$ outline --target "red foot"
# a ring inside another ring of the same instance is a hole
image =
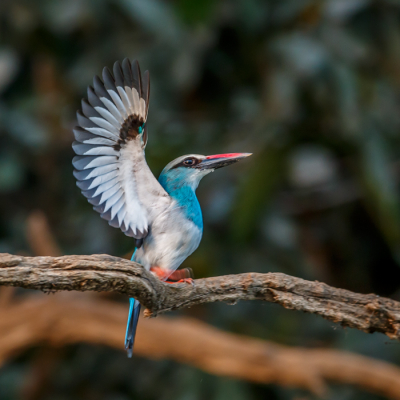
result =
[[[191,284],[192,286],[196,285],[194,284],[194,280],[191,278],[184,278],[182,279],[181,279],[177,281],[166,280],[165,282],[170,284],[185,283]]]
[[[179,281],[183,279],[186,279],[193,278],[193,272],[191,268],[186,268],[178,270],[177,270],[173,272],[168,276],[168,280],[173,281]]]
[[[159,279],[164,281],[168,283],[183,283],[181,282],[187,283],[194,284],[192,279],[193,273],[190,268],[185,268],[180,270],[172,271],[172,272],[161,268],[157,266],[150,267],[150,271],[154,273]]]

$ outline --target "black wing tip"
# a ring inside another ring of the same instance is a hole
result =
[[[84,109],[86,108],[90,108],[93,109],[93,108],[89,102],[88,99],[84,98],[82,98],[81,101],[81,105],[82,113],[84,113]]]
[[[98,84],[103,84],[103,81],[102,80],[98,75],[94,75],[93,80],[93,87],[95,90],[95,85]],[[106,68],[105,66],[104,68]]]
[[[72,130],[74,134],[75,140],[78,140],[77,137],[80,133],[84,132],[88,132],[85,129],[78,125],[74,126]]]
[[[102,71],[102,73],[103,81],[106,82],[106,79],[109,78],[113,80],[114,80],[114,77],[109,67],[105,66]]]
[[[100,202],[102,195],[101,197],[101,194],[95,197],[87,197],[88,202],[94,206],[93,208],[102,206],[101,205]],[[81,193],[86,197],[82,190]]]
[[[82,112],[84,116],[85,116],[89,119],[93,117],[101,118],[100,114],[93,108],[85,98],[84,97],[81,101]]]
[[[90,190],[89,188],[91,184],[93,181],[93,179],[88,179],[90,180],[84,180],[82,181],[78,180],[76,181],[76,185],[81,191],[84,190]]]
[[[92,209],[100,214],[104,213],[105,206],[104,202],[102,205],[98,205],[93,207],[94,208]]]
[[[111,208],[107,210],[107,211],[100,214],[101,218],[102,218],[110,222],[111,220],[111,212],[112,212],[111,210],[112,206]]]
[[[98,97],[102,89],[106,89],[106,85],[111,82],[107,82],[110,77],[115,86],[116,79],[115,68],[122,70],[122,74],[125,79],[127,79],[124,72],[124,68],[129,68],[133,77],[129,77],[129,81],[133,78],[133,82],[129,82],[130,86],[138,89],[139,97],[144,99],[146,102],[146,111],[147,113],[150,90],[150,73],[147,69],[142,76],[139,62],[136,58],[131,62],[129,58],[125,57],[121,62],[118,60],[114,62],[112,70],[107,66],[104,67],[102,71],[102,78],[97,75],[93,76],[93,86],[89,85],[87,90]]]
[[[97,189],[97,186],[96,188],[90,189],[84,190],[86,189],[81,189],[81,192],[84,197],[88,199],[88,201],[93,198],[93,196]]]
[[[78,178],[78,175],[80,171],[78,171],[78,170],[74,168],[73,170],[73,174],[74,176],[77,180],[78,181],[82,180]]]
[[[97,97],[94,89],[94,86],[90,85],[89,84],[87,88],[88,98],[89,96],[89,92],[92,96],[93,95]]]
[[[109,219],[108,224],[111,226],[115,228],[120,228],[120,226],[118,222],[118,220],[112,219],[114,220],[110,220]]]

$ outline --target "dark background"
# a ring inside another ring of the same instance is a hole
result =
[[[200,247],[183,265],[193,269],[197,278],[231,273],[277,271],[363,293],[374,293],[400,300],[400,210],[399,206],[400,150],[400,1],[337,0],[235,0],[229,1],[195,0],[160,1],[154,0],[52,0],[44,1],[1,0],[0,7],[0,252],[33,254],[26,237],[26,220],[35,209],[43,211],[64,254],[106,253],[122,257],[133,250],[134,242],[99,218],[76,187],[71,164],[75,113],[94,75],[122,58],[138,59],[143,70],[151,70],[151,97],[148,123],[150,140],[146,150],[147,161],[157,177],[166,163],[184,153],[252,152],[254,156],[205,178],[197,191],[204,215],[204,236]],[[96,346],[76,345],[61,350],[41,399],[228,399],[294,399],[303,392],[272,385],[257,385],[215,377],[198,370],[168,361],[151,361],[137,357],[127,361],[124,352]],[[254,301],[235,305],[212,304],[183,311],[222,329],[288,345],[339,348],[400,364],[400,345],[379,334],[369,335],[350,329],[344,330],[316,316],[309,315]],[[0,400],[28,397],[23,387],[31,374],[30,362],[39,349],[31,349],[0,367]],[[354,387],[339,385],[330,387],[328,399],[379,399]],[[118,378],[110,371],[118,366]]]

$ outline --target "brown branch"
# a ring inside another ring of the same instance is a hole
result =
[[[289,347],[249,337],[227,333],[191,318],[171,318],[161,317],[156,319],[142,320],[139,325],[135,347],[135,355],[156,359],[170,359],[193,366],[215,375],[229,377],[259,383],[274,383],[282,386],[306,389],[317,395],[324,395],[328,382],[356,385],[368,391],[394,399],[400,399],[400,368],[385,362],[343,351],[328,349],[309,349],[298,347]],[[123,351],[122,339],[124,335],[128,307],[118,303],[76,293],[72,294],[61,293],[51,297],[36,295],[28,296],[5,307],[0,309],[0,365],[30,347],[46,343],[57,347],[82,342],[109,346]]]
[[[400,302],[370,294],[365,295],[331,287],[323,283],[307,281],[280,273],[251,273],[210,278],[196,280],[194,286],[186,284],[170,285],[162,282],[138,264],[130,261],[106,255],[50,257],[26,257],[0,253],[0,285],[21,287],[46,291],[72,290],[83,291],[111,291],[135,297],[149,310],[148,314],[153,316],[166,311],[192,306],[196,304],[223,301],[232,303],[241,300],[263,300],[279,304],[286,308],[317,314],[329,320],[347,327],[355,328],[369,333],[377,331],[384,333],[393,339],[400,339]]]
[[[223,332],[198,321],[185,318],[159,319],[140,322],[135,349],[136,354],[152,358],[166,358],[193,365],[210,373],[261,383],[275,383],[282,386],[292,386],[305,389],[320,395],[326,392],[326,380],[356,385],[375,393],[394,399],[400,398],[400,369],[387,363],[335,350],[292,348]],[[0,365],[26,348],[40,344],[49,343],[59,347],[69,343],[85,342],[102,344],[121,349],[121,338],[124,332],[127,307],[116,303],[92,298],[76,293],[62,293],[54,297],[30,296],[19,302],[12,301],[13,287],[2,287],[0,293]],[[27,238],[37,256],[49,255],[56,256],[60,254],[44,214],[36,211],[27,221]],[[53,351],[46,351],[35,361],[41,364],[41,375],[33,379],[27,390],[35,398],[40,398],[40,389],[48,379],[44,370],[51,368]],[[179,347],[175,344],[179,337]]]

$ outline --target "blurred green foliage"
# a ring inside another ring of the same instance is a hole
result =
[[[107,253],[120,256],[133,249],[133,242],[99,218],[76,188],[71,166],[74,114],[93,76],[117,60],[138,58],[142,69],[150,69],[152,90],[149,120],[149,144],[145,154],[156,175],[169,160],[186,153],[254,152],[254,156],[242,163],[217,172],[203,181],[197,192],[204,211],[205,231],[201,247],[185,262],[198,277],[250,271],[279,271],[357,291],[400,298],[400,216],[399,212],[400,146],[400,2],[396,0],[190,0],[163,1],[159,0],[1,0],[0,9],[0,252],[30,253],[25,234],[25,220],[33,209],[44,209],[65,254]],[[264,387],[217,378],[168,361],[126,360],[124,353],[92,346],[74,346],[61,350],[41,399],[206,399],[291,399],[300,393],[272,386]],[[400,364],[400,346],[379,335],[368,335],[350,330],[337,329],[320,318],[288,311],[271,305],[252,302],[235,305],[214,304],[184,311],[224,329],[292,345],[343,348]],[[35,367],[34,361],[43,349],[34,349],[0,369],[0,399],[32,398],[23,387]],[[328,399],[377,399],[354,388],[333,387]]]

